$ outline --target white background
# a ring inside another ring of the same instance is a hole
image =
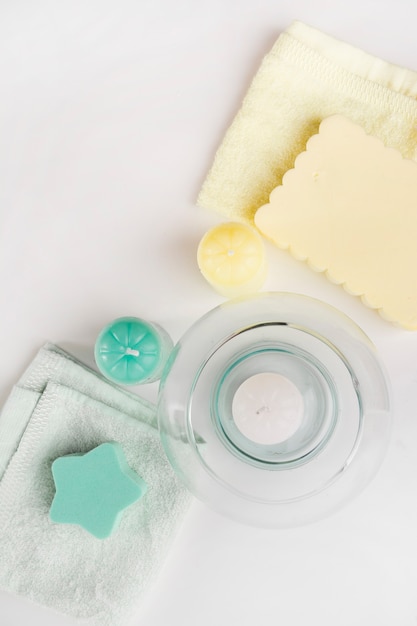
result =
[[[162,323],[176,340],[200,316],[223,300],[201,278],[194,258],[200,237],[222,218],[195,206],[196,196],[217,147],[233,117],[264,54],[293,19],[298,19],[387,60],[417,70],[416,0],[132,0],[0,0],[0,406],[14,383],[46,339],[57,343],[92,365],[94,339],[104,324],[120,315],[135,315]],[[391,326],[357,300],[285,253],[267,246],[270,274],[265,289],[294,291],[318,297],[348,313],[374,341],[391,376],[395,414],[392,442],[385,462],[373,483],[352,503],[331,518],[305,528],[282,531],[256,530],[226,520],[197,502],[192,507],[164,569],[135,622],[147,626],[192,626],[274,624],[289,626],[415,626],[417,622],[417,335]],[[0,594],[0,626],[70,626],[74,621],[5,594]],[[156,385],[137,390],[155,399]]]

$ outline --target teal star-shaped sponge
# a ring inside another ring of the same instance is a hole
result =
[[[116,442],[102,444],[85,454],[81,455],[74,454],[57,458],[52,465],[52,470],[56,491],[50,510],[50,519],[55,522],[79,525],[99,539],[108,538],[116,528],[125,509],[146,494],[147,484],[128,466],[122,447]]]

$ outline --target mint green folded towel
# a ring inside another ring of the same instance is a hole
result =
[[[156,425],[156,409],[152,404],[111,384],[55,346],[48,344],[40,352],[11,393],[0,416],[0,587],[77,618],[89,626],[115,626],[125,623],[133,616],[143,594],[159,570],[190,502],[190,496],[178,481],[164,454]],[[129,465],[146,482],[148,489],[145,497],[126,510],[115,533],[103,540],[96,539],[79,526],[53,523],[49,518],[49,510],[55,492],[51,464],[56,458],[73,453],[84,453],[107,441],[117,441],[122,447]]]

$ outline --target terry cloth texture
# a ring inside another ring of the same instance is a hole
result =
[[[214,210],[231,219],[253,223],[253,215],[259,207],[267,203],[272,190],[281,183],[284,173],[294,166],[295,157],[305,149],[308,139],[317,132],[322,119],[335,114],[341,114],[363,127],[367,133],[380,138],[386,146],[398,149],[403,157],[417,160],[417,73],[385,62],[300,22],[294,22],[278,39],[271,51],[264,59],[234,120],[217,152],[213,165],[204,183],[198,198],[198,205]]]
[[[156,411],[152,404],[111,384],[55,346],[48,344],[42,349],[11,393],[0,417],[0,587],[76,618],[87,626],[117,626],[128,621],[161,566],[190,502],[190,496],[178,481],[164,454],[156,425]],[[148,490],[144,497],[126,510],[116,531],[107,539],[99,540],[78,526],[50,522],[49,510],[54,494],[51,464],[58,457],[74,453],[84,453],[105,442],[116,441],[122,446],[130,467],[146,481]]]

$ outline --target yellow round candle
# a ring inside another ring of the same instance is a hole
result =
[[[200,271],[213,288],[224,296],[230,298],[248,294],[258,291],[262,286],[266,277],[266,265],[264,245],[261,237],[255,229],[241,223],[229,222],[216,226],[208,231],[203,237],[199,245],[197,253],[197,260]]]

